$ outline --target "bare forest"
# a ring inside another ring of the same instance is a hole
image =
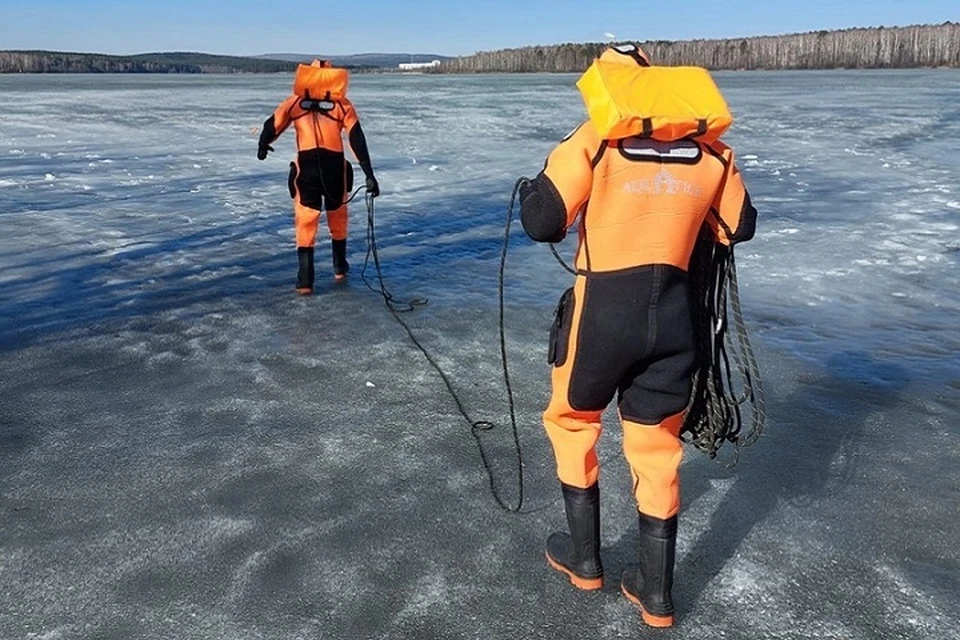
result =
[[[802,69],[960,67],[960,23],[947,22],[941,25],[863,28],[722,40],[652,41],[639,43],[657,65],[692,65],[714,69]],[[485,52],[444,61],[437,72],[444,73],[531,72],[582,72],[610,43],[571,43],[551,46],[534,46]]]

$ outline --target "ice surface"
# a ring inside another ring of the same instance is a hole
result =
[[[350,285],[333,286],[326,241],[318,248],[319,295],[302,300],[292,293],[296,262],[285,177],[294,137],[288,132],[266,163],[255,160],[256,130],[289,89],[290,77],[278,76],[0,76],[0,445],[0,638],[504,638],[647,637],[636,611],[617,594],[618,572],[635,557],[636,525],[613,415],[601,443],[606,588],[599,594],[577,593],[542,562],[543,538],[564,521],[549,448],[538,421],[548,393],[545,347],[550,314],[569,276],[514,226],[506,276],[507,336],[525,456],[526,506],[519,517],[501,513],[492,501],[474,440],[438,377],[358,276],[364,255],[362,206],[351,205]],[[869,72],[717,73],[737,120],[729,135],[760,216],[757,238],[737,251],[743,302],[762,366],[770,416],[767,434],[732,471],[687,452],[675,588],[681,626],[665,638],[952,638],[960,635],[960,556],[957,552],[960,401],[960,275],[960,72],[950,71]],[[518,175],[535,175],[549,150],[584,117],[572,76],[394,77],[357,75],[351,86],[383,192],[375,213],[385,277],[398,298],[429,297],[429,304],[405,318],[447,373],[472,417],[501,424],[482,438],[505,497],[515,498],[515,479],[498,358],[496,303],[497,268],[509,193]]]

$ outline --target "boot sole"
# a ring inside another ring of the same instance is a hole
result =
[[[554,569],[566,575],[573,586],[584,591],[592,591],[601,589],[603,585],[602,577],[596,578],[585,578],[578,576],[568,569],[564,567],[550,556],[548,552],[545,554],[549,565]]]
[[[630,593],[621,585],[621,591],[628,600],[640,608],[643,621],[649,626],[656,628],[668,628],[674,626],[674,615],[660,616],[647,612],[643,605],[637,597]]]

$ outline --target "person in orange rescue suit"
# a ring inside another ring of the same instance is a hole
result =
[[[640,608],[645,624],[661,628],[674,625],[672,587],[679,505],[678,470],[683,452],[679,434],[691,391],[696,354],[688,266],[701,225],[708,224],[718,242],[730,245],[753,238],[756,214],[729,147],[709,135],[718,133],[703,119],[693,119],[689,132],[673,123],[646,117],[620,119],[636,129],[631,136],[613,126],[609,135],[599,130],[587,93],[608,83],[583,84],[591,73],[602,73],[611,86],[616,78],[632,78],[626,101],[637,100],[637,82],[648,91],[656,88],[655,79],[695,68],[651,67],[645,52],[632,44],[607,49],[578,83],[591,116],[551,152],[540,174],[520,186],[521,220],[526,233],[536,242],[559,242],[574,223],[579,221],[575,284],[562,295],[551,334],[552,396],[542,418],[555,455],[569,532],[552,533],[546,541],[546,561],[582,590],[600,589],[603,577],[600,551],[599,467],[595,447],[601,432],[601,414],[616,395],[623,436],[623,450],[632,475],[640,529],[639,564],[622,575],[621,591]]]
[[[296,241],[299,266],[295,291],[302,295],[312,294],[314,284],[314,250],[321,211],[325,211],[331,240],[334,277],[336,281],[343,281],[349,269],[346,253],[348,221],[347,199],[353,187],[353,173],[351,165],[345,160],[342,131],[346,131],[350,146],[365,175],[367,192],[373,197],[379,196],[379,186],[373,171],[366,140],[353,104],[346,96],[347,70],[333,68],[328,61],[315,60],[312,65],[299,65],[293,94],[283,101],[264,123],[259,139],[258,160],[265,160],[272,144],[292,123],[296,131],[297,154],[295,161],[291,162],[288,184],[294,203]]]

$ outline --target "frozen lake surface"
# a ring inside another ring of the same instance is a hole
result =
[[[507,335],[525,464],[525,505],[519,516],[500,511],[492,499],[475,440],[437,374],[358,276],[365,252],[362,203],[351,208],[351,283],[333,286],[326,239],[318,245],[318,295],[302,299],[293,294],[296,264],[286,170],[295,142],[288,132],[265,163],[256,161],[256,129],[290,89],[290,76],[0,76],[0,605],[0,639],[581,638],[960,638],[960,330],[960,71],[721,73],[715,76],[737,119],[726,140],[733,145],[760,216],[757,237],[737,252],[743,303],[762,369],[769,415],[765,437],[729,470],[688,449],[684,465],[676,585],[679,627],[667,632],[648,631],[618,591],[619,573],[635,556],[635,510],[612,411],[601,445],[605,590],[589,595],[574,590],[543,561],[543,541],[565,521],[551,454],[538,417],[549,395],[545,340],[554,304],[570,277],[516,226],[507,267]],[[430,304],[406,316],[414,332],[445,370],[471,416],[502,425],[482,438],[505,497],[516,498],[516,481],[497,343],[497,269],[507,202],[516,177],[536,174],[552,146],[584,117],[573,75],[524,76],[354,76],[351,86],[383,192],[377,203],[377,227],[385,278],[398,298],[427,297]]]

